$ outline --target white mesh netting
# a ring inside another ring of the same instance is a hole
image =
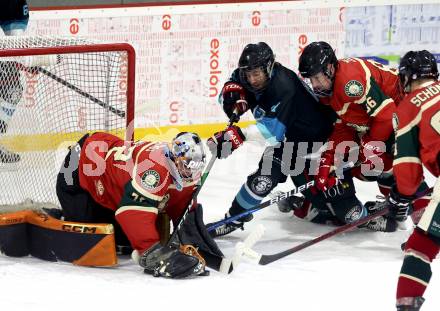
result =
[[[21,203],[27,199],[39,202],[50,202],[58,205],[55,189],[56,178],[62,161],[67,153],[67,146],[76,141],[86,133],[100,130],[109,131],[121,137],[125,137],[127,109],[127,90],[129,81],[127,72],[129,57],[126,51],[105,51],[105,44],[98,45],[102,50],[90,52],[90,47],[97,47],[97,43],[75,38],[23,37],[0,37],[0,115],[0,205]],[[74,52],[64,53],[68,46],[74,46]]]

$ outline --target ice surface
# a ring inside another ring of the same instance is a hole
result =
[[[143,274],[141,269],[127,257],[120,257],[120,266],[116,268],[93,268],[77,267],[67,263],[51,263],[31,258],[10,258],[0,255],[0,310],[10,311],[15,310],[169,310],[271,310],[309,311],[320,310],[351,311],[394,310],[396,284],[403,257],[400,245],[409,235],[409,230],[390,234],[363,231],[359,230],[339,235],[266,266],[260,266],[245,258],[231,275],[225,275],[211,271],[211,276],[185,280],[172,280],[156,278]],[[198,199],[204,205],[205,223],[216,220],[223,216],[233,198],[248,174],[255,170],[262,148],[248,145],[225,160],[217,160]],[[277,207],[270,207],[255,214],[255,220],[245,228],[250,229],[260,223],[266,227],[266,233],[255,246],[255,250],[268,254],[289,248],[329,231],[332,227],[312,224],[278,212]],[[435,261],[432,266],[434,275],[425,295],[426,299],[423,311],[440,311],[440,298],[433,293],[440,291],[440,271],[439,262]],[[236,243],[245,238],[250,230],[234,233],[218,240],[218,244],[225,254],[231,256]],[[361,201],[373,200],[378,191],[375,183],[357,183],[358,194]],[[289,190],[292,184],[288,183],[280,186],[279,190]],[[432,176],[428,182],[433,183]]]

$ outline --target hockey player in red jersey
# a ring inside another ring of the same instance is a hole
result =
[[[362,162],[361,173],[366,176],[379,176],[382,172],[389,173],[392,168],[392,154],[385,142],[389,141],[393,134],[392,121],[392,116],[396,108],[396,104],[401,100],[402,94],[398,78],[397,71],[374,61],[353,58],[337,59],[331,46],[325,42],[313,42],[306,47],[300,58],[299,70],[304,78],[308,78],[316,95],[320,97],[320,101],[325,104],[329,104],[341,119],[336,123],[329,141],[334,143],[323,155],[316,184],[322,189],[330,188],[336,180],[330,176],[330,167],[334,165],[335,151],[339,143],[348,141],[360,144],[359,158]]]
[[[392,170],[392,154],[391,147],[393,140],[392,116],[396,109],[396,104],[401,100],[402,94],[396,70],[388,68],[377,62],[355,58],[337,59],[332,47],[327,42],[313,42],[304,49],[299,61],[299,70],[302,76],[309,79],[315,93],[323,104],[329,104],[338,115],[339,119],[336,123],[329,139],[329,147],[321,156],[321,161],[316,177],[316,185],[320,190],[325,190],[334,186],[336,182],[336,176],[331,173],[333,168],[339,166],[339,161],[347,161],[347,151],[351,148],[350,155],[348,161],[357,162],[361,165],[351,170],[352,174],[362,180],[376,180],[382,193],[387,194],[393,181]],[[394,220],[389,220],[385,217],[373,220],[386,231],[394,231],[396,227]],[[365,217],[368,211],[364,211]]]
[[[423,51],[410,51],[401,59],[399,71],[400,80],[407,95],[399,105],[394,122],[397,131],[396,136],[396,148],[394,162],[394,172],[396,184],[392,189],[387,200],[393,215],[399,221],[405,220],[411,208],[411,202],[423,178],[423,165],[437,178],[440,174],[440,84],[438,80],[439,74],[434,56],[424,49]],[[440,181],[437,179],[431,199],[415,229],[405,245],[405,255],[398,282],[397,293],[397,311],[418,311],[424,300],[422,297],[431,277],[431,271],[430,264],[439,252],[440,240]]]
[[[111,134],[98,132],[84,137],[71,149],[58,176],[57,183],[57,194],[62,207],[64,220],[87,222],[109,222],[114,224],[117,243],[123,243],[126,236],[134,251],[132,256],[148,272],[157,276],[174,277],[182,277],[201,274],[205,270],[201,259],[181,252],[177,247],[159,245],[159,233],[156,228],[156,219],[159,211],[165,211],[175,223],[189,204],[205,163],[205,152],[198,134],[184,132],[177,135],[170,144],[149,142],[131,142],[122,140]],[[195,209],[196,203],[192,202]]]

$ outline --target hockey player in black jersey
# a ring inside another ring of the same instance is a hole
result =
[[[208,141],[209,148],[216,149],[218,158],[225,158],[245,141],[261,138],[272,145],[265,150],[261,158],[256,172],[248,176],[246,183],[242,186],[232,203],[226,217],[237,215],[257,205],[281,182],[285,182],[289,174],[295,186],[299,186],[313,179],[313,169],[309,169],[312,163],[304,155],[316,152],[325,143],[331,132],[336,118],[334,112],[319,103],[308,87],[297,76],[294,72],[276,62],[271,48],[264,41],[256,44],[248,44],[244,49],[239,60],[239,68],[235,69],[229,81],[225,83],[219,98],[224,111],[229,118],[241,115],[250,109],[257,123],[243,130],[236,126],[232,126],[225,130],[214,134]],[[336,185],[336,189],[330,189],[324,193],[312,187],[304,193],[306,199],[304,203],[296,197],[290,205],[304,208],[307,204],[309,212],[314,207],[315,212],[310,220],[317,222],[327,222],[331,220],[342,223],[356,221],[361,214],[362,204],[356,197],[353,182],[349,173]],[[221,236],[243,227],[243,223],[252,220],[252,213],[231,223],[225,224],[210,233],[214,236]],[[227,148],[223,148],[225,140],[230,144]]]
[[[2,9],[0,12],[0,27],[3,31],[6,36],[11,36],[22,35],[25,31],[27,27],[29,18],[29,8],[26,0],[7,0],[2,2]]]
[[[16,67],[15,62],[7,61],[0,61],[0,136],[6,132],[10,121],[15,111],[18,104],[22,97],[24,88],[20,80],[20,73]],[[8,0],[2,1],[0,15],[0,27],[6,36],[15,36],[24,34],[28,24],[29,16],[29,9],[26,0]],[[17,153],[10,151],[4,146],[0,145],[0,163],[14,163],[20,161],[20,157]]]

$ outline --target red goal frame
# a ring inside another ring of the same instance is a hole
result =
[[[128,60],[127,77],[127,85],[126,96],[127,100],[126,117],[127,140],[133,140],[134,136],[134,124],[135,102],[135,85],[136,55],[134,47],[127,43],[96,43],[98,44],[82,45],[59,46],[55,47],[36,47],[12,49],[0,49],[0,57],[23,56],[41,55],[60,54],[82,53],[105,52],[126,52]]]

